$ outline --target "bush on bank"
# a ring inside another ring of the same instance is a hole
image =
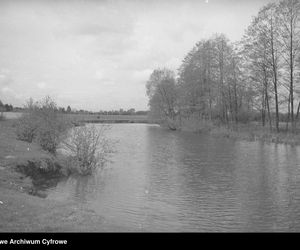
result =
[[[60,169],[64,175],[68,175],[73,172],[83,175],[87,175],[91,174],[97,169],[102,168],[108,159],[108,155],[112,152],[112,145],[106,136],[106,132],[111,128],[107,125],[86,125],[75,127],[71,119],[67,116],[58,112],[57,105],[49,96],[38,102],[35,102],[31,99],[27,102],[26,107],[27,112],[22,117],[18,119],[15,125],[17,138],[24,141],[37,143],[43,150],[49,153],[53,158],[50,162],[42,160],[42,165],[38,162],[34,164],[41,171],[40,166],[47,166],[46,169],[53,172],[58,170],[50,166],[58,166],[55,162],[59,162]],[[62,149],[62,153],[57,154],[58,149]]]
[[[27,102],[26,107],[27,112],[18,120],[16,126],[16,130],[17,138],[32,143],[30,142],[36,141],[40,145],[42,149],[51,153],[55,154],[58,146],[65,137],[67,132],[72,126],[71,122],[64,116],[58,112],[57,104],[49,97],[45,97],[44,99],[38,102],[35,102],[31,99]]]
[[[92,174],[95,170],[103,167],[108,158],[109,153],[112,152],[112,146],[110,142],[106,137],[106,133],[111,127],[107,125],[103,125],[95,127],[94,125],[88,125],[84,126],[78,127],[72,129],[67,139],[63,141],[62,145],[66,152],[68,156],[68,167],[71,171],[75,171],[82,175],[88,175]]]

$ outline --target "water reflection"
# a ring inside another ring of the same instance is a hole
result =
[[[112,126],[110,137],[119,141],[117,145],[117,152],[106,170],[92,177],[73,177],[49,191],[48,199],[71,199],[85,204],[107,219],[126,227],[130,230],[143,231],[299,231],[300,223],[300,187],[299,148],[281,145],[269,145],[257,142],[242,142],[221,138],[214,138],[204,135],[173,132],[154,126],[139,124],[117,124]]]

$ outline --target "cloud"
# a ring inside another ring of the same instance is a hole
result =
[[[37,87],[40,89],[45,89],[47,86],[48,85],[44,82],[39,82],[38,84],[37,82]]]
[[[88,24],[90,23],[83,24],[74,28],[74,33],[78,35],[83,35],[100,36],[104,36],[116,34],[119,35],[127,35],[131,33],[132,29],[131,29],[123,23],[117,23],[109,24],[107,21],[101,24]]]
[[[168,67],[176,71],[180,65],[181,61],[196,42],[216,32],[224,32],[232,39],[239,39],[251,18],[267,0],[253,1],[219,0],[209,1],[209,5],[202,1],[191,0],[187,1],[172,0],[156,1],[119,0],[109,1],[25,1],[8,1],[2,0],[0,4],[0,86],[1,94],[6,94],[6,98],[17,103],[30,97],[37,99],[49,94],[57,98],[58,104],[62,106],[70,105],[79,108],[99,110],[104,109],[124,108],[147,109],[147,99],[145,95],[145,83],[155,67]]]
[[[9,86],[13,84],[14,81],[11,75],[10,76],[10,71],[6,70],[2,70],[4,69],[0,70],[0,88],[1,86],[4,87]]]
[[[152,69],[146,69],[142,70],[136,70],[132,72],[132,75],[135,80],[145,82],[149,79],[150,76],[153,71]]]
[[[7,87],[4,87],[0,89],[0,100],[4,103],[13,103],[15,105],[21,106],[23,105],[23,101],[25,98],[26,97],[19,92],[11,88]]]

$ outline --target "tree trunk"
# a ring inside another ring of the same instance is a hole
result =
[[[266,96],[266,103],[268,116],[270,131],[272,131],[272,120],[270,110],[269,102],[269,98],[267,88],[265,92]]]

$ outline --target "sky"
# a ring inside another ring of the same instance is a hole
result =
[[[73,108],[93,111],[126,109],[147,110],[148,99],[146,95],[145,84],[154,69],[160,67],[167,67],[176,71],[179,67],[184,57],[200,39],[207,38],[216,33],[224,33],[232,42],[240,39],[251,20],[261,7],[270,1],[264,0],[125,0],[90,1],[86,0],[65,1],[51,0],[0,0],[0,100],[5,103],[10,103],[16,106],[21,106],[31,97],[38,100],[48,95],[54,99],[59,106],[65,107],[69,105]]]

